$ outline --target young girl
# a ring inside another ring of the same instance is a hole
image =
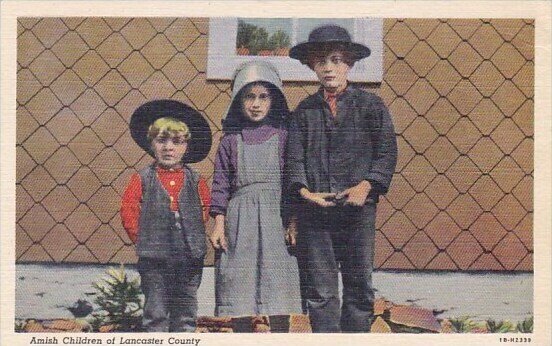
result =
[[[231,105],[223,123],[224,136],[219,145],[215,165],[215,173],[212,186],[211,214],[215,219],[215,227],[210,239],[215,249],[219,250],[216,263],[216,301],[215,316],[266,315],[282,315],[301,312],[301,301],[299,289],[299,277],[296,259],[287,250],[281,212],[283,154],[286,138],[284,123],[289,110],[281,89],[282,83],[274,66],[264,62],[254,61],[240,66],[235,73]]]

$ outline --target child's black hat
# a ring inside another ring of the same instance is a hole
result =
[[[191,107],[178,101],[170,100],[153,100],[142,105],[132,114],[129,127],[132,137],[136,143],[150,155],[154,156],[150,143],[147,137],[149,128],[157,119],[165,117],[171,117],[183,122],[187,125],[190,131],[191,137],[189,141],[187,150],[182,160],[185,163],[193,163],[202,161],[208,154],[210,150],[212,142],[212,136],[210,127],[207,120],[197,111]]]
[[[352,42],[351,38],[347,30],[337,25],[323,25],[312,30],[308,37],[308,41],[298,44],[290,49],[289,56],[294,59],[300,60],[305,65],[307,62],[308,53],[313,50],[333,44],[338,44],[343,45],[352,56],[355,61],[368,57],[371,52],[369,48],[363,44]]]

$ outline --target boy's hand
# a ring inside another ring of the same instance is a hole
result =
[[[334,200],[337,194],[333,193],[314,193],[303,187],[300,191],[300,195],[306,200],[311,203],[317,205],[321,207],[329,207],[337,205]]]
[[[216,222],[212,233],[209,237],[209,239],[213,247],[217,250],[221,249],[225,251],[226,251],[228,247],[225,236],[224,227],[224,223]]]
[[[347,198],[344,204],[347,205],[360,207],[364,205],[366,201],[368,195],[371,189],[371,185],[369,181],[364,180],[355,186],[345,190],[337,194],[335,198],[339,200],[343,198]]]

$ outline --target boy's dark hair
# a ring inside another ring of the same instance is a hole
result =
[[[305,57],[305,60],[301,62],[306,65],[314,71],[314,66],[312,60],[316,57],[324,56],[325,57],[336,51],[338,51],[343,54],[344,62],[351,67],[355,64],[357,60],[355,60],[352,53],[348,49],[346,45],[341,43],[325,43],[327,44],[322,44],[313,49],[309,50]]]
[[[241,132],[241,130],[249,121],[243,113],[242,104],[243,93],[255,85],[263,85],[269,92],[271,100],[271,106],[266,117],[263,122],[278,128],[284,126],[286,119],[289,119],[289,112],[286,100],[279,89],[271,83],[260,81],[250,83],[242,88],[241,89],[234,99],[228,112],[227,116],[222,122],[222,129],[225,134]]]

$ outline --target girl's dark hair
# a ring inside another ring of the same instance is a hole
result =
[[[222,129],[225,134],[240,132],[244,126],[251,122],[243,115],[242,101],[243,95],[245,91],[250,89],[254,85],[263,85],[269,92],[271,100],[271,106],[266,117],[262,123],[271,125],[277,128],[285,126],[285,122],[289,119],[289,111],[286,99],[282,93],[277,87],[270,83],[261,81],[252,82],[243,87],[236,96],[233,101],[226,117],[222,122]]]

